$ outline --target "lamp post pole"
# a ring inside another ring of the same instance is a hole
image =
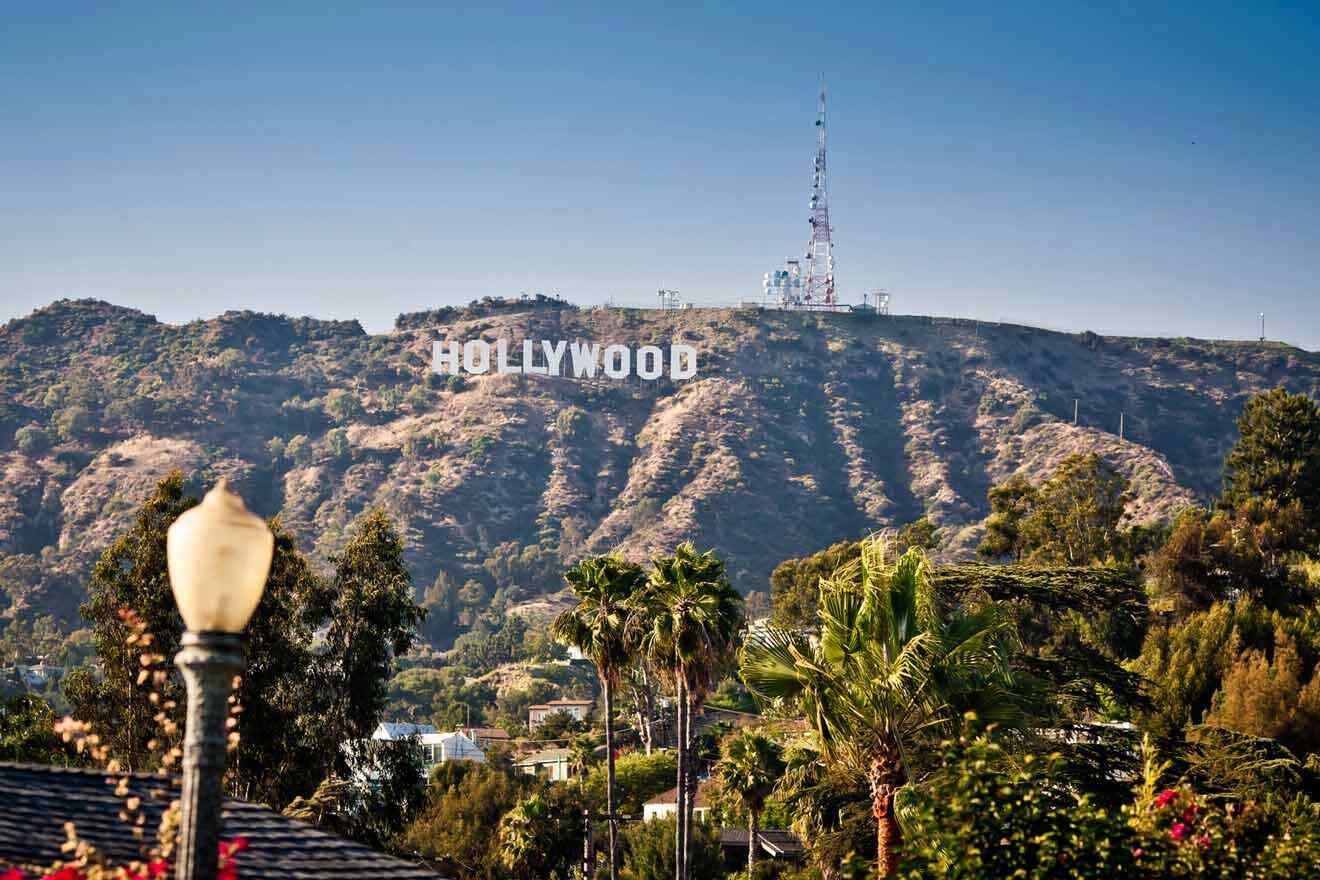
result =
[[[217,876],[224,774],[226,764],[228,701],[232,681],[242,668],[242,644],[239,634],[213,631],[201,632],[186,631],[181,640],[181,649],[174,659],[185,679],[187,688],[187,716],[184,746],[180,835],[176,856],[176,880],[213,880]]]
[[[175,873],[176,880],[217,880],[222,819],[223,782],[226,762],[228,702],[233,680],[243,665],[241,634],[261,599],[272,560],[275,539],[264,521],[247,511],[242,501],[222,477],[198,506],[182,513],[167,533],[167,561],[172,592],[186,627],[175,662],[185,679],[187,690],[187,715],[185,727],[181,810]]]

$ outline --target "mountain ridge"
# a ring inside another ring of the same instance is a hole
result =
[[[765,590],[768,573],[779,560],[926,515],[943,528],[947,556],[967,555],[979,536],[988,487],[1017,472],[1041,479],[1068,452],[1097,451],[1133,480],[1133,520],[1161,519],[1217,491],[1221,460],[1235,437],[1234,419],[1248,396],[1275,385],[1320,395],[1320,355],[1277,343],[1115,337],[941,318],[714,309],[579,309],[558,299],[495,300],[400,315],[392,331],[369,335],[360,324],[241,311],[179,325],[96,300],[63,300],[0,327],[0,577],[6,615],[50,611],[72,621],[92,561],[161,475],[179,466],[198,488],[222,474],[232,477],[255,511],[279,518],[320,561],[335,553],[355,515],[381,505],[401,525],[419,591],[456,596],[455,620],[481,602],[512,605],[556,591],[562,565],[576,556],[617,548],[640,559],[688,538],[722,553],[740,590]],[[430,372],[430,342],[445,339],[577,339],[633,345],[687,343],[700,351],[698,376],[682,382],[594,381],[532,375],[438,376]]]

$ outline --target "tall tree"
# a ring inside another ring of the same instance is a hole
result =
[[[1073,454],[1062,460],[1052,475],[1037,488],[1017,476],[989,491],[992,513],[987,523],[987,536],[977,551],[984,557],[1013,559],[1053,565],[1087,565],[1124,555],[1125,545],[1119,527],[1128,499],[1128,481],[1097,454]]]
[[[849,766],[868,780],[877,827],[879,875],[889,877],[896,870],[900,833],[894,807],[896,793],[913,780],[907,755],[917,738],[940,729],[952,731],[966,709],[975,708],[986,721],[1015,721],[1018,715],[1007,651],[1011,635],[1007,611],[992,600],[942,609],[924,554],[915,548],[888,566],[882,540],[865,543],[859,559],[822,584],[818,616],[820,635],[814,642],[797,632],[773,629],[749,636],[741,657],[741,676],[749,688],[764,699],[797,700],[827,762]]]
[[[351,545],[353,560],[332,587],[318,579],[288,532],[272,520],[276,541],[270,573],[260,602],[245,632],[245,665],[236,697],[244,709],[238,717],[239,744],[230,758],[227,787],[233,795],[281,807],[299,795],[310,795],[325,776],[342,769],[341,730],[331,725],[332,709],[385,692],[389,663],[373,665],[362,658],[382,639],[390,650],[404,641],[404,619],[408,632],[420,611],[414,607],[412,615],[371,599],[377,589],[366,582],[379,571],[384,582],[397,587],[399,557],[388,540]],[[64,689],[78,719],[89,722],[124,769],[147,770],[156,768],[160,753],[148,746],[161,730],[156,715],[161,712],[176,725],[183,722],[182,686],[175,674],[158,684],[140,682],[142,645],[129,643],[134,631],[119,612],[130,609],[152,637],[150,652],[163,656],[167,670],[183,629],[169,585],[165,553],[166,532],[177,516],[197,502],[183,492],[184,476],[177,471],[164,478],[139,511],[132,527],[105,551],[95,567],[82,614],[90,622],[103,673],[99,678],[81,670],[71,673]],[[335,639],[323,655],[313,651],[313,633],[326,626]],[[361,633],[349,650],[343,644],[348,632]],[[161,695],[158,704],[148,698],[153,687]]]
[[[710,551],[698,554],[691,543],[683,543],[671,557],[656,558],[645,589],[636,597],[634,621],[640,653],[674,685],[678,712],[678,821],[676,831],[676,880],[687,879],[687,842],[690,836],[690,817],[692,804],[690,755],[692,707],[703,697],[731,663],[743,623],[742,598],[728,582],[722,562]]]
[[[622,671],[630,661],[634,650],[628,639],[629,602],[645,583],[645,577],[640,567],[615,554],[583,559],[563,575],[577,599],[577,604],[561,613],[552,626],[554,637],[564,645],[575,647],[594,664],[602,684],[605,706],[605,726],[607,761],[607,805],[609,836],[609,875],[612,880],[617,876],[618,856],[615,812],[614,695]]]
[[[326,649],[320,657],[321,675],[328,696],[327,725],[336,742],[367,739],[376,726],[386,705],[394,657],[410,649],[425,611],[415,603],[412,580],[403,560],[403,545],[391,521],[381,510],[374,510],[360,517],[341,553],[333,558],[335,572],[329,595],[330,624],[325,637]],[[338,772],[348,772],[344,756],[337,755]]]
[[[1221,507],[1235,508],[1252,499],[1271,500],[1282,509],[1296,502],[1305,513],[1309,536],[1313,540],[1320,532],[1320,406],[1305,394],[1291,394],[1279,387],[1250,399],[1238,421],[1239,439],[1225,460]]]
[[[228,788],[232,796],[280,807],[313,790],[326,774],[325,744],[307,735],[308,722],[321,704],[315,673],[317,660],[313,647],[314,632],[328,618],[328,586],[315,574],[308,559],[297,548],[295,538],[276,519],[269,522],[276,539],[271,568],[262,597],[245,631],[245,663],[236,696],[243,710],[239,717],[239,747],[230,757]]]
[[[80,608],[83,618],[92,625],[94,642],[103,674],[98,677],[86,672],[72,676],[66,684],[66,694],[78,719],[90,723],[125,771],[155,770],[157,757],[148,744],[158,736],[159,726],[153,718],[162,710],[147,699],[148,689],[139,682],[141,648],[129,641],[133,631],[120,614],[120,609],[132,609],[155,639],[151,649],[171,659],[178,650],[183,627],[168,581],[166,558],[166,531],[179,515],[199,503],[184,493],[184,476],[176,470],[161,480],[136,514],[132,527],[104,551],[93,569],[86,602]],[[174,720],[182,720],[183,688],[178,676],[171,676],[160,690],[162,701],[175,703]]]
[[[715,775],[724,791],[737,797],[748,814],[748,877],[754,879],[758,845],[759,820],[767,799],[785,770],[782,747],[763,733],[744,729],[724,741],[721,758],[715,767]]]

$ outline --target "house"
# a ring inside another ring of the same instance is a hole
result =
[[[570,763],[570,750],[565,748],[551,748],[538,751],[521,758],[515,762],[515,768],[526,774],[543,776],[553,781],[567,781],[571,778]]]
[[[485,752],[470,738],[460,731],[443,733],[430,733],[421,735],[418,739],[421,746],[423,759],[427,771],[435,765],[459,760],[485,763]]]
[[[379,741],[390,741],[402,739],[409,736],[420,737],[424,735],[437,733],[436,728],[430,724],[419,724],[408,722],[381,722],[371,736],[371,739]]]
[[[677,788],[675,787],[647,801],[643,806],[643,820],[666,819],[677,815]],[[714,784],[713,780],[708,779],[699,781],[693,807],[693,817],[704,822],[709,816],[711,809],[711,796]]]
[[[159,825],[161,814],[170,801],[180,797],[178,778],[147,774],[130,774],[125,796],[115,796],[116,784],[123,775],[92,769],[0,763],[0,848],[0,864],[48,865],[68,855],[60,849],[66,838],[64,822],[73,822],[80,837],[112,861],[124,863],[141,858],[140,842],[128,832],[119,815],[128,796],[139,798],[150,838]],[[442,880],[438,874],[427,868],[381,853],[257,805],[237,800],[223,801],[223,839],[246,838],[249,846],[237,858],[238,875],[245,880],[300,880],[313,877],[325,880],[354,880],[365,877],[387,877],[391,880]]]
[[[49,681],[62,677],[64,671],[62,667],[40,662],[29,664],[19,664],[12,666],[7,666],[0,670],[0,675],[3,679],[34,688],[43,688]]]
[[[806,850],[801,840],[790,831],[777,829],[762,829],[757,832],[758,857],[783,860],[791,863],[798,864],[805,860]],[[724,828],[719,831],[719,843],[725,866],[734,869],[746,866],[747,860],[747,851],[750,834],[746,828]]]
[[[485,763],[485,753],[475,740],[460,731],[440,732],[432,725],[407,722],[381,722],[370,738],[376,741],[395,741],[410,737],[414,737],[420,746],[423,765],[423,773],[428,774],[435,765],[457,760],[464,760]]]
[[[477,746],[483,750],[487,750],[494,745],[511,743],[511,737],[505,729],[496,727],[466,727],[459,728],[459,732],[475,742]]]
[[[545,704],[537,704],[529,706],[528,713],[528,730],[534,729],[545,721],[547,717],[557,712],[563,712],[579,722],[585,720],[593,705],[593,700],[584,700],[558,699]]]

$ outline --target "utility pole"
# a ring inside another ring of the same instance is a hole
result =
[[[1259,315],[1260,321],[1260,335],[1259,340],[1262,344],[1266,341],[1265,326],[1265,313],[1261,312]]]
[[[1074,403],[1074,415],[1073,422],[1074,426],[1078,425],[1079,409],[1079,399],[1075,398]]]
[[[1119,438],[1121,441],[1124,437],[1124,413],[1120,411]]]
[[[588,810],[584,807],[582,814],[584,826],[583,849],[583,860],[582,865],[584,878],[590,878],[593,874],[594,863],[593,855],[591,818]]]

